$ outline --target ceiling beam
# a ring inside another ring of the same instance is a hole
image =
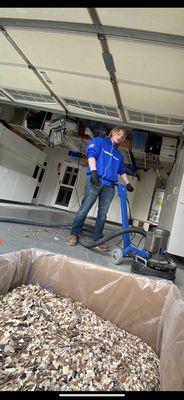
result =
[[[97,36],[100,42],[100,43],[102,50],[102,55],[105,66],[109,74],[109,78],[112,86],[116,101],[119,112],[122,119],[122,120],[126,121],[126,117],[118,85],[115,72],[116,72],[113,57],[109,50],[109,48],[107,40],[105,35],[103,34],[98,34]],[[101,27],[101,23],[96,10],[95,8],[88,8],[88,11],[93,23],[95,27]]]
[[[178,47],[184,47],[184,36],[164,33],[159,32],[155,32],[130,28],[118,27],[103,25],[99,26],[92,24],[79,23],[58,21],[36,20],[29,19],[7,18],[0,18],[0,26],[5,27],[30,28],[42,30],[61,31],[70,33],[93,34],[102,34],[107,35],[112,37],[128,39],[132,40],[148,42],[154,44],[166,45],[170,45]]]
[[[68,111],[68,118],[75,118],[87,120],[97,121],[106,124],[114,126],[120,126],[125,128],[136,129],[142,129],[159,134],[170,137],[174,137],[179,136],[183,128],[177,127],[177,131],[155,127],[150,126],[143,123],[134,123],[130,122],[122,121],[108,117],[99,116],[95,114],[96,115],[82,113],[82,112],[78,113],[74,111]],[[47,107],[43,105],[34,104],[26,103],[27,102],[21,103],[17,101],[11,102],[0,98],[0,104],[5,104],[9,106],[21,108],[34,109],[40,111],[44,111],[60,115],[64,117],[67,114],[62,110],[55,109],[53,105],[51,109],[51,107]]]

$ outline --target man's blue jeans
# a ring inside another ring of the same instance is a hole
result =
[[[98,197],[98,213],[94,230],[93,235],[94,240],[96,241],[103,237],[103,229],[106,221],[107,213],[115,193],[115,187],[109,187],[105,186],[97,187],[95,186],[88,180],[86,184],[85,189],[84,197],[82,201],[81,205],[74,219],[71,231],[71,234],[77,237],[82,229],[83,225],[88,213],[94,204]]]

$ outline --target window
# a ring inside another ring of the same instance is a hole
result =
[[[65,185],[74,186],[75,184],[78,172],[78,168],[67,167],[63,178],[62,183]]]
[[[35,168],[34,172],[32,177],[35,178],[37,177],[40,166],[39,168],[38,164]]]
[[[35,189],[35,191],[33,197],[34,198],[36,198],[39,190],[39,186],[38,185]]]
[[[41,182],[42,181],[45,170],[46,169],[42,168],[38,181],[39,182]]]
[[[72,194],[73,189],[71,188],[66,187],[64,186],[60,186],[60,187],[56,201],[56,204],[58,204],[62,206],[68,207],[69,202]]]

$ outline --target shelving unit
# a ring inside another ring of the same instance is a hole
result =
[[[163,170],[167,172],[169,172],[171,169],[174,162],[175,158],[171,158],[164,156],[166,157],[161,157],[157,155],[151,153],[147,153],[139,151],[134,151],[133,153],[135,160],[136,164],[138,167],[142,167],[146,169],[153,168]]]
[[[140,167],[146,168],[146,153],[143,151],[139,150],[135,150],[133,151],[132,151],[134,156],[136,165]]]
[[[160,149],[160,154],[155,154],[152,152],[147,152],[146,149],[145,137],[141,138],[140,132],[137,137],[133,137],[132,146],[131,150],[134,157],[136,165],[143,168],[147,169],[152,168],[163,170],[169,173],[175,160],[177,141],[177,139],[164,137],[162,139],[162,143]]]

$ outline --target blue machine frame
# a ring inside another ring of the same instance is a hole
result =
[[[131,240],[130,233],[123,233],[122,236],[124,244],[124,248],[122,251],[122,257],[130,256],[130,255],[134,254],[144,258],[146,260],[150,258],[150,256],[149,252],[145,250],[141,250],[132,245],[131,244]],[[125,185],[119,183],[117,184],[118,188],[118,194],[120,198],[121,209],[122,221],[122,227],[124,228],[128,228],[129,226],[128,218],[127,205],[127,189]]]

